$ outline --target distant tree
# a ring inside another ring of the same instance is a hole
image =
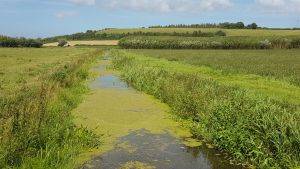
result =
[[[257,29],[258,27],[259,26],[255,23],[251,23],[253,24],[250,24],[246,27],[249,29]]]
[[[245,28],[245,26],[243,22],[237,22],[235,26],[237,27],[235,28],[241,29]]]
[[[59,48],[60,47],[65,47],[63,46],[67,45],[68,42],[65,40],[59,40],[58,43]]]

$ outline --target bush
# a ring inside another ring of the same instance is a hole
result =
[[[65,40],[59,40],[58,42],[58,46],[61,47],[63,47],[69,43]]]
[[[22,38],[13,38],[4,36],[0,36],[0,47],[33,47],[38,48],[42,47],[43,43],[38,40]]]
[[[215,34],[215,35],[220,36],[226,36],[226,33],[225,32],[220,30],[221,31],[217,31]]]
[[[259,42],[259,45],[261,49],[269,49],[271,46],[271,42],[267,39],[264,40]]]

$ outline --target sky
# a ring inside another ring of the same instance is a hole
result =
[[[180,24],[206,23],[235,22],[241,21],[247,24],[255,22],[260,26],[273,27],[300,27],[300,0],[0,0],[0,34],[15,37],[28,37],[32,38],[45,37],[75,33],[76,32],[84,32],[87,30],[97,30],[105,28],[127,28],[148,26],[155,25]]]

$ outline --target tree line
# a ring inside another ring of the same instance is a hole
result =
[[[34,39],[20,38],[14,38],[6,36],[4,36],[0,35],[0,47],[33,47],[38,48],[42,47],[43,43],[38,39]]]
[[[257,24],[256,23],[252,23],[248,25],[246,25],[242,22],[231,23],[229,22],[225,22],[223,23],[213,23],[195,24],[175,24],[167,25],[163,26],[163,25],[150,26],[149,28],[216,28],[233,29],[257,29],[259,28]]]

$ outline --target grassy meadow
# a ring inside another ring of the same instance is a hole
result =
[[[130,52],[143,55],[162,59],[166,59],[170,61],[176,61],[197,66],[205,66],[222,71],[222,73],[234,73],[251,74],[263,76],[280,80],[286,81],[299,86],[300,84],[300,49],[286,50],[161,50],[143,49],[141,50],[127,50]]]
[[[129,83],[137,89],[143,91],[156,97],[166,103],[171,107],[174,114],[185,121],[184,125],[190,128],[196,138],[204,138],[212,142],[221,149],[230,152],[237,160],[246,161],[259,168],[293,168],[299,166],[300,157],[299,152],[300,114],[299,110],[300,100],[300,87],[280,78],[276,79],[263,77],[265,76],[255,75],[260,73],[251,68],[251,64],[255,64],[255,58],[254,63],[250,62],[248,67],[241,69],[238,64],[244,61],[246,66],[248,59],[257,57],[262,54],[265,55],[261,60],[262,64],[268,64],[268,60],[267,51],[238,51],[243,55],[248,54],[245,56],[234,54],[235,51],[206,51],[200,50],[196,51],[156,50],[114,50],[111,54],[113,58],[114,67],[122,72],[122,77]],[[291,56],[284,55],[298,61],[298,51],[289,51]],[[226,62],[219,61],[220,57],[225,58]],[[274,58],[276,58],[276,53],[281,51],[273,51]],[[210,64],[215,66],[205,65],[205,60]],[[202,55],[210,58],[201,57],[201,52],[205,52]],[[163,58],[171,58],[169,61]],[[265,71],[269,71],[267,65]],[[277,59],[281,59],[278,55]],[[196,57],[196,61],[192,59]],[[286,50],[281,53],[287,52]]]
[[[0,168],[74,168],[77,162],[76,159],[82,151],[96,147],[99,144],[98,137],[91,132],[81,127],[76,127],[73,122],[73,118],[70,112],[81,102],[83,94],[88,91],[84,84],[89,75],[88,71],[91,64],[102,52],[94,48],[44,48],[40,49],[26,48],[0,48],[1,81],[0,100]]]
[[[300,30],[274,30],[258,29],[254,30],[250,29],[230,29],[210,28],[130,28],[126,29],[113,29],[103,30],[98,33],[108,33],[112,34],[115,33],[119,34],[124,33],[132,33],[141,31],[142,32],[160,32],[173,33],[171,32],[184,33],[189,32],[191,33],[195,31],[210,32],[215,32],[220,30],[224,31],[227,35],[228,36],[300,36]]]

